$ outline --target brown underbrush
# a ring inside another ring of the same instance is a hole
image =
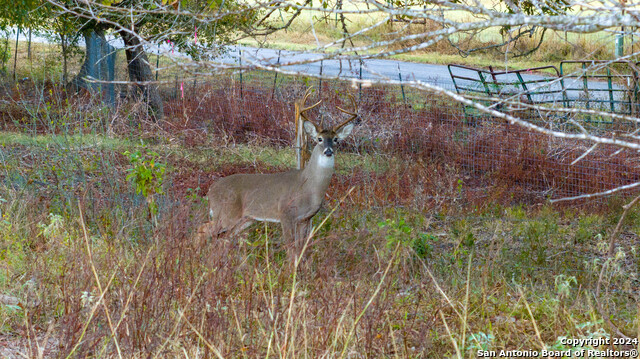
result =
[[[338,153],[337,171],[301,263],[291,261],[277,225],[256,224],[240,236],[195,240],[194,231],[205,219],[206,189],[215,178],[239,172],[276,172],[292,167],[292,100],[303,94],[304,86],[291,86],[278,93],[245,84],[242,92],[222,80],[219,84],[196,87],[197,96],[167,99],[164,118],[157,122],[148,121],[143,103],[122,103],[113,112],[91,105],[89,96],[70,96],[52,85],[46,110],[34,110],[35,94],[22,93],[0,110],[0,264],[0,354],[7,357],[291,357],[474,357],[478,350],[573,350],[561,339],[618,337],[637,332],[638,210],[628,214],[614,257],[607,257],[608,237],[619,217],[619,200],[602,201],[578,208],[545,204],[547,198],[595,191],[638,180],[634,157],[605,148],[593,152],[578,167],[568,165],[583,152],[579,143],[551,139],[490,119],[470,125],[459,108],[441,99],[410,94],[408,102],[400,104],[391,88],[366,88],[358,98],[361,125]],[[311,115],[330,124],[340,120],[334,105],[349,106],[344,95],[347,85],[326,84],[321,93],[326,104]],[[135,175],[150,173],[147,198],[137,191]],[[611,345],[598,348],[632,349],[632,345]]]

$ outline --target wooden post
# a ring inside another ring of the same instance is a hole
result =
[[[295,113],[294,121],[295,129],[295,137],[294,144],[295,142],[296,164],[296,168],[300,170],[303,168],[302,157],[301,150],[302,152],[301,124],[300,117],[300,101],[296,100],[294,103]]]
[[[300,113],[305,106],[304,102],[304,98],[296,100],[294,103],[295,111],[295,140],[296,166],[297,169],[304,169],[305,166],[310,157],[310,150],[308,144],[308,136],[304,130],[303,123]]]
[[[403,101],[406,105],[406,98],[404,88],[402,81],[402,78],[399,63],[398,65],[398,73],[400,85]]]

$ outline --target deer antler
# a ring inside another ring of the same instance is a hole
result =
[[[304,107],[307,101],[311,94],[311,92],[313,88],[309,87],[305,92],[304,98],[303,99],[300,104],[301,109],[299,113],[301,117],[302,117],[307,121],[311,122],[315,124],[315,123],[308,118],[305,114],[305,112],[314,108],[319,105],[322,101],[322,100],[319,101],[313,105],[308,107]]]
[[[351,117],[336,127],[335,126],[334,131],[337,131],[344,126],[355,119],[359,117],[358,112],[357,114],[358,108],[355,99],[351,93],[348,93],[348,96],[351,102],[352,108],[353,106],[353,111],[346,110],[340,107],[336,106],[336,108],[342,112],[347,114],[351,116]]]

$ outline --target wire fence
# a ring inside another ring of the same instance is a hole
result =
[[[360,155],[366,163],[356,161],[349,155],[342,162],[342,171],[338,177],[337,193],[342,193],[348,187],[355,185],[359,188],[359,202],[382,206],[390,205],[425,206],[461,201],[472,203],[498,200],[503,202],[520,201],[541,203],[547,200],[602,191],[640,181],[637,157],[628,151],[619,152],[615,146],[601,146],[577,163],[571,163],[589,149],[590,143],[545,136],[495,118],[484,118],[470,122],[462,106],[448,99],[411,88],[398,86],[376,86],[360,89],[345,81],[325,82],[317,90],[314,100],[324,99],[323,105],[311,115],[322,122],[336,124],[341,118],[335,107],[348,107],[347,91],[355,94],[362,120],[359,128],[345,144],[346,152]],[[293,138],[294,102],[315,79],[277,77],[268,73],[249,73],[236,75],[198,81],[176,91],[176,85],[163,89],[168,117],[211,129],[242,143],[259,137],[276,146],[291,146]],[[613,131],[613,125],[598,123],[598,131]]]
[[[521,202],[540,203],[552,199],[598,192],[640,181],[637,155],[612,146],[600,146],[576,164],[571,163],[589,149],[590,143],[545,136],[491,117],[484,117],[470,121],[464,107],[450,99],[401,85],[352,86],[349,81],[330,81],[309,77],[296,77],[260,71],[240,72],[212,77],[191,76],[179,70],[154,72],[164,106],[164,118],[160,124],[175,133],[181,133],[187,142],[202,143],[211,134],[230,143],[248,143],[283,148],[292,147],[294,135],[294,101],[300,98],[309,86],[317,88],[313,100],[323,99],[323,105],[313,110],[311,117],[325,124],[336,124],[341,118],[337,106],[346,107],[350,105],[346,93],[355,94],[361,121],[357,130],[344,144],[343,153],[338,156],[338,172],[329,196],[336,198],[348,188],[356,186],[351,199],[357,204],[379,206],[407,206],[424,208],[460,202],[479,205],[497,201],[505,203]],[[274,168],[256,163],[248,167],[228,166],[212,174],[206,172],[174,179],[184,187],[205,189],[214,178],[238,171],[274,171],[292,167],[293,161],[286,160]],[[30,56],[38,60],[30,62],[31,71],[44,71],[42,78],[59,82],[63,77],[59,61],[53,66],[46,67],[60,53],[49,47],[34,45]],[[107,97],[116,109],[130,100],[132,84],[112,87]],[[115,81],[125,81],[129,79],[124,52],[119,49],[113,61]],[[602,133],[620,129],[621,124],[596,123],[590,126]],[[67,60],[67,71],[72,74],[80,68],[81,56],[77,54]],[[538,119],[536,112],[519,111],[516,115],[529,120]],[[151,54],[148,60],[163,68],[164,58]],[[16,59],[28,57],[19,46]],[[362,76],[357,69],[351,72],[352,77]],[[402,80],[403,75],[399,68],[397,77]]]

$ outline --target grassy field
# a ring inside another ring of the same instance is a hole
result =
[[[623,197],[598,205],[553,207],[530,195],[526,183],[537,174],[504,166],[501,174],[482,170],[484,181],[474,178],[458,147],[446,148],[447,130],[463,140],[470,129],[435,121],[449,115],[435,112],[428,102],[422,110],[433,122],[404,130],[394,127],[400,122],[374,118],[376,114],[395,114],[411,124],[410,110],[385,91],[377,101],[361,100],[361,111],[366,121],[338,153],[337,169],[323,209],[314,219],[315,230],[309,240],[304,262],[298,267],[287,258],[278,225],[257,224],[238,237],[196,240],[194,232],[205,219],[207,186],[216,178],[238,172],[276,172],[293,166],[290,119],[292,112],[286,100],[257,98],[262,107],[229,117],[222,107],[240,100],[207,88],[198,89],[200,99],[167,99],[164,121],[151,123],[138,103],[124,103],[111,112],[84,96],[68,96],[53,85],[40,90],[27,84],[4,90],[0,120],[0,356],[7,357],[287,357],[392,357],[413,358],[476,357],[477,350],[581,350],[589,347],[563,344],[563,338],[620,338],[619,330],[633,338],[637,332],[640,211],[632,209],[626,219],[613,256],[607,256],[609,238],[620,217]],[[540,154],[541,141],[517,134],[516,145]],[[597,349],[633,349],[637,344],[601,346]],[[246,87],[245,101],[255,93]],[[473,131],[495,131],[479,126]],[[470,158],[480,166],[482,158]],[[434,128],[426,134],[420,127]]]
[[[514,56],[535,48],[540,40],[540,31],[532,36],[525,36],[508,47],[501,47],[464,54],[465,51],[503,43],[505,40],[498,27],[491,27],[471,36],[463,33],[452,35],[450,40],[458,45],[459,50],[445,39],[421,50],[392,56],[397,59],[423,63],[446,64],[451,63],[474,66],[508,66],[514,68],[523,68],[554,65],[563,60],[609,60],[614,58],[614,34],[603,32],[587,34],[576,34],[550,30],[545,33],[544,40],[538,50],[527,56]],[[342,47],[342,42],[336,42],[344,36],[341,24],[335,14],[318,12],[306,12],[295,19],[287,30],[277,32],[265,37],[241,41],[247,45],[254,46],[258,45],[291,50],[310,50],[330,44],[335,43],[328,51],[336,50]],[[355,46],[368,46],[378,42],[406,35],[426,33],[440,29],[440,25],[434,22],[429,22],[422,24],[411,24],[399,22],[376,24],[382,22],[388,14],[370,11],[362,14],[347,14],[345,25],[350,35],[371,27],[371,29],[351,39]],[[424,37],[414,41],[407,41],[387,46],[375,47],[369,52],[373,54],[380,52],[396,50],[418,44],[430,38]],[[458,12],[448,12],[446,18],[462,22],[479,20],[473,14]],[[344,4],[344,10],[361,11],[369,9],[367,5],[358,1],[349,1]],[[627,39],[625,53],[631,52],[630,39]],[[282,13],[282,23],[289,20],[286,13]],[[489,8],[499,5],[483,2]],[[577,14],[579,9],[573,9],[570,13]]]

